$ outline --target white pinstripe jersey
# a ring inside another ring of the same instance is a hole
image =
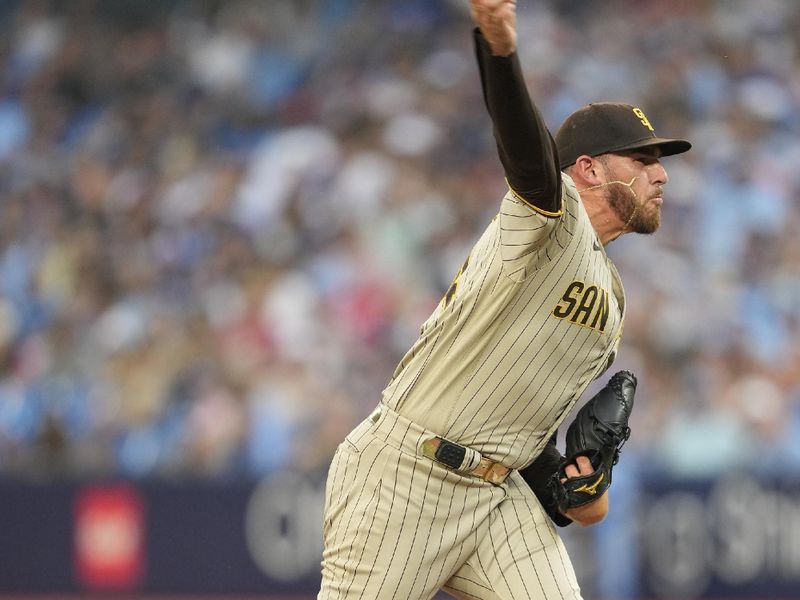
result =
[[[503,199],[500,211],[477,242],[448,293],[421,328],[420,337],[399,364],[383,395],[383,403],[424,427],[513,468],[522,468],[533,460],[589,384],[611,364],[616,353],[624,318],[624,293],[618,273],[599,242],[571,177],[562,174],[562,210],[556,214],[539,211],[510,190]]]

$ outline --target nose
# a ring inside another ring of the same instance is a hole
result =
[[[665,185],[668,181],[668,176],[666,170],[660,162],[661,161],[655,161],[651,166],[651,182],[656,185]]]

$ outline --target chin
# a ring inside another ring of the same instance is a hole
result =
[[[654,233],[659,229],[661,222],[661,214],[659,209],[652,214],[648,215],[642,215],[643,218],[637,219],[633,222],[632,230],[641,234],[650,234]]]

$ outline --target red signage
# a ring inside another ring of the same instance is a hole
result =
[[[134,589],[143,581],[145,561],[144,541],[145,531],[143,499],[135,488],[124,485],[87,487],[78,493],[75,506],[75,572],[79,583],[90,589],[100,589],[129,590]]]

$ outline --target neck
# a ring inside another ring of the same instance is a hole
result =
[[[601,242],[604,246],[628,231],[629,226],[637,210],[637,205],[627,222],[622,222],[609,203],[608,196],[603,189],[611,185],[622,185],[628,187],[635,196],[632,187],[635,177],[628,182],[616,180],[581,188],[578,189],[590,220]]]
[[[622,223],[604,197],[590,192],[583,192],[581,196],[590,221],[600,241],[604,246],[626,233],[625,223]]]

